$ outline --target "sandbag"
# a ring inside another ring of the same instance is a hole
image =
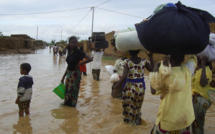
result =
[[[144,50],[144,48],[142,44],[140,42],[138,37],[137,32],[135,29],[134,31],[122,32],[115,33],[115,40],[116,48],[120,51],[125,52],[131,50],[136,50],[141,49],[139,50]]]
[[[187,7],[178,2],[175,7],[164,7],[150,18],[146,21],[144,21],[135,25],[138,35],[140,41],[144,48],[152,52],[158,53],[169,54],[196,54],[200,52],[205,49],[205,48],[209,42],[209,35],[210,31],[208,22],[215,21],[214,17],[207,12],[197,9]]]

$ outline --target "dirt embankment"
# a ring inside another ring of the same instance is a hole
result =
[[[25,54],[26,53],[33,53],[36,49],[40,49],[45,48],[46,44],[42,41],[41,40],[37,40],[33,39],[27,35],[13,35],[9,36],[1,36],[0,39],[0,54],[4,54],[19,53]]]

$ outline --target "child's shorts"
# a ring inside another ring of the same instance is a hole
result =
[[[22,102],[20,102],[18,104],[19,109],[21,110],[28,109],[30,106],[30,100]]]

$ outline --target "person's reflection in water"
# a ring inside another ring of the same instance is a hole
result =
[[[53,55],[53,64],[56,65],[57,65],[57,56],[55,55]]]
[[[60,55],[58,63],[59,67],[62,63],[62,57]]]
[[[65,64],[65,57],[63,56],[59,56],[58,65],[60,66]]]
[[[92,90],[91,88],[92,94],[93,96],[97,96],[97,98],[100,91],[99,90],[99,82],[97,81],[92,81],[93,85],[92,83]]]
[[[78,126],[79,118],[78,114],[79,114],[78,110],[74,108],[68,107],[63,106],[63,107],[57,109],[53,109],[51,112],[52,116],[56,119],[64,119],[64,122],[59,126],[65,133],[66,134],[77,134],[79,129],[79,124]]]
[[[25,117],[18,118],[20,119],[18,120],[17,124],[14,124],[13,127],[15,129],[13,133],[14,134],[32,134],[32,130],[31,121],[30,123],[31,119],[27,116]]]

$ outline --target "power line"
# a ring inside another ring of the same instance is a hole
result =
[[[128,16],[137,18],[141,18],[141,19],[145,17],[143,17],[134,15],[122,12],[118,11],[117,11],[110,9],[101,8],[97,7],[97,9],[98,9],[106,11],[115,13]]]
[[[24,13],[10,14],[0,14],[0,16],[9,16],[24,15],[30,15],[45,14],[59,13],[62,12],[70,12],[79,10],[84,9],[91,8],[89,7],[83,7],[81,8],[68,9],[60,10],[48,11],[34,12],[28,13]]]
[[[76,29],[82,22],[83,21],[85,20],[91,11],[91,8],[79,21],[75,26],[74,30],[76,30]]]
[[[112,0],[106,0],[101,3],[95,6],[95,7],[99,7],[111,1]]]

